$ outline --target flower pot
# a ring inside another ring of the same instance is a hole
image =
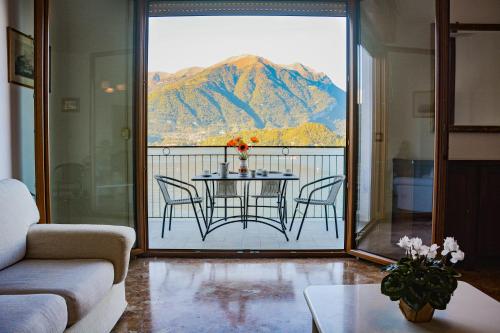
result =
[[[428,303],[420,309],[416,311],[410,307],[407,303],[400,299],[399,306],[401,311],[404,315],[407,320],[413,322],[417,323],[422,322],[428,322],[432,319],[434,312],[434,308]]]
[[[240,164],[239,173],[243,175],[244,175],[248,174],[248,170],[247,159],[240,159]]]

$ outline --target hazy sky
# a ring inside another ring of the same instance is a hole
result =
[[[149,71],[163,71],[171,73],[187,67],[197,66],[206,67],[219,62],[229,57],[244,54],[252,54],[262,56],[277,64],[290,64],[299,62],[318,71],[326,73],[335,84],[342,89],[346,90],[346,19],[341,17],[309,17],[245,16],[212,16],[210,17],[170,17],[150,18],[149,33]]]

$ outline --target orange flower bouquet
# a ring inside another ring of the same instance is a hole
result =
[[[239,173],[245,175],[248,173],[248,169],[247,162],[249,155],[249,150],[252,146],[247,143],[244,139],[239,136],[237,136],[227,142],[227,147],[235,147],[239,155],[240,163]],[[255,144],[259,142],[259,139],[255,136],[250,138],[250,144]]]

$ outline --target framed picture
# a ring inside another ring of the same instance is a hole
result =
[[[8,50],[8,81],[17,84],[30,88],[34,88],[34,42],[33,38],[12,28],[8,27],[7,30]]]
[[[80,110],[80,99],[78,98],[63,98],[62,101],[62,112],[79,112]]]
[[[417,91],[413,92],[413,118],[433,118],[435,112],[434,91],[433,90],[429,91]]]

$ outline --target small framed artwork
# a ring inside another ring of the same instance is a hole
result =
[[[79,112],[80,110],[80,102],[79,98],[63,98],[62,101],[62,112]]]
[[[413,118],[433,118],[435,113],[434,91],[433,90],[429,91],[417,91],[413,92]]]
[[[8,46],[7,50],[8,54],[8,81],[20,85],[30,88],[34,88],[34,41],[32,37],[22,33],[12,28],[8,27],[7,30],[7,36]]]

